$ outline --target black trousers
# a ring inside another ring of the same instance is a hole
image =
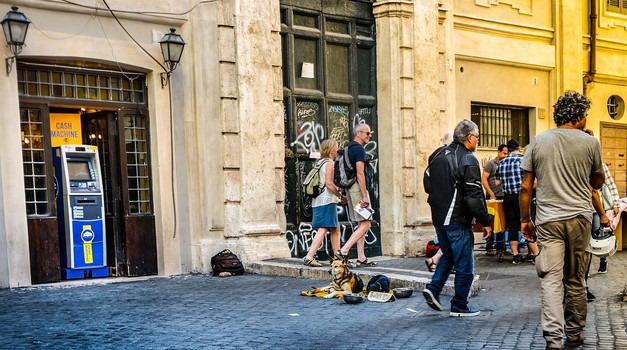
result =
[[[508,241],[518,241],[518,233],[521,227],[520,220],[519,194],[505,194],[503,201],[503,207],[505,215],[506,220],[506,224],[509,232]]]

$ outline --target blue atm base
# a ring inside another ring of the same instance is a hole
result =
[[[95,278],[104,277],[109,277],[109,267],[101,267],[103,268],[83,269],[62,269],[63,278],[66,279]]]

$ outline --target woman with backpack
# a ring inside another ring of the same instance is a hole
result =
[[[337,203],[345,200],[343,196],[338,190],[333,181],[334,171],[334,164],[333,160],[338,156],[338,143],[334,140],[330,139],[322,142],[321,147],[321,157],[317,162],[324,164],[320,166],[319,175],[319,185],[321,189],[321,193],[312,200],[313,217],[312,228],[318,231],[314,237],[307,255],[302,262],[307,266],[318,267],[324,266],[314,258],[315,254],[321,246],[327,232],[331,231],[331,243],[333,252],[340,250],[340,231],[337,210]]]

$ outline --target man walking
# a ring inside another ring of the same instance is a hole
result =
[[[366,153],[364,147],[370,140],[373,133],[367,124],[358,124],[353,131],[354,137],[353,141],[348,144],[348,158],[353,167],[356,171],[356,181],[352,186],[347,189],[346,197],[348,202],[349,219],[353,222],[358,222],[358,226],[349,239],[337,253],[338,257],[348,256],[352,246],[357,242],[357,251],[358,255],[357,264],[362,267],[372,267],[377,265],[376,263],[368,260],[365,254],[365,236],[371,226],[371,217],[365,218],[354,210],[354,208],[360,200],[360,207],[371,209],[369,196],[366,185],[367,183],[367,174],[365,170],[367,165]]]
[[[507,146],[504,144],[500,144],[497,149],[497,157],[487,162],[484,166],[482,176],[482,184],[486,193],[486,198],[493,200],[503,200],[503,191],[502,186],[499,180],[497,180],[495,174],[500,161],[504,159],[509,153]],[[496,237],[496,249],[502,252],[505,252],[503,232],[497,232],[494,234]],[[486,243],[486,255],[491,256],[495,256],[493,240],[488,240]]]
[[[481,185],[480,165],[473,153],[476,149],[479,141],[479,133],[477,125],[473,122],[465,119],[456,126],[454,132],[454,141],[442,151],[430,157],[431,161],[429,165],[428,188],[433,189],[429,195],[428,202],[431,208],[432,219],[443,255],[437,266],[431,282],[423,289],[423,294],[429,306],[438,311],[442,311],[442,306],[439,300],[440,293],[453,268],[456,268],[455,283],[455,295],[451,301],[450,316],[458,317],[465,316],[478,316],[480,311],[468,308],[468,300],[474,275],[474,236],[472,228],[473,217],[477,219],[485,228],[484,238],[488,239],[492,232],[490,226],[493,217],[488,214]]]
[[[523,258],[518,249],[518,234],[520,230],[520,217],[519,194],[523,176],[523,170],[521,167],[522,155],[518,141],[514,139],[510,139],[507,144],[509,155],[500,162],[495,176],[501,181],[504,194],[503,207],[506,219],[506,223],[508,228],[508,239],[513,256],[513,264],[521,264],[526,260],[533,263],[538,252],[537,245],[534,241],[527,240],[528,252],[526,259]]]
[[[520,196],[521,219],[523,236],[528,239],[537,238],[540,249],[536,262],[536,270],[541,279],[542,299],[542,321],[543,333],[548,349],[561,349],[564,332],[566,336],[566,347],[577,347],[584,343],[583,330],[586,324],[587,309],[585,275],[589,256],[586,251],[590,237],[593,210],[591,187],[598,190],[604,182],[600,145],[597,139],[584,133],[590,102],[586,97],[576,92],[569,91],[559,98],[554,107],[554,121],[558,127],[537,135],[528,148],[522,162],[524,173]],[[531,221],[530,212],[531,193],[536,177],[537,181],[536,197],[537,211],[535,223]]]

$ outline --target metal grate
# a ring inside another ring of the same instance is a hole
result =
[[[148,161],[147,140],[147,121],[145,116],[139,115],[130,115],[124,117],[124,128],[126,151],[128,179],[129,203],[130,213],[143,214],[152,212]]]
[[[525,147],[529,142],[529,112],[528,108],[512,106],[495,105],[471,102],[471,120],[477,124],[481,135],[480,142],[480,147],[496,148],[501,144],[506,144],[509,139],[516,139],[519,143],[521,147]]]
[[[22,140],[22,149],[27,215],[45,215],[50,214],[50,208],[47,197],[46,162],[44,148],[42,112],[37,109],[26,109],[22,108],[20,112]]]

